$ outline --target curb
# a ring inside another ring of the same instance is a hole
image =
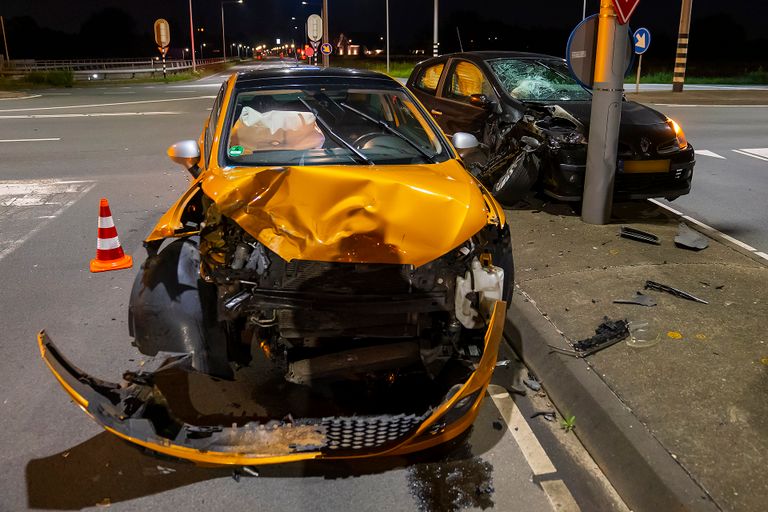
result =
[[[546,345],[569,348],[563,336],[518,286],[513,296],[506,321],[505,338],[512,348],[538,377],[552,401],[563,414],[574,415],[578,418],[577,427],[574,432],[630,509],[637,511],[717,511],[721,510],[711,498],[621,401],[585,361],[550,352]]]

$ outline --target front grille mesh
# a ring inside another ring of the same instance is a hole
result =
[[[321,424],[325,427],[328,442],[325,449],[337,453],[344,451],[369,450],[383,447],[389,444],[395,444],[416,430],[428,415],[398,414],[400,415],[361,417],[324,418]]]

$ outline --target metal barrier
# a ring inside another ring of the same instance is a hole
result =
[[[61,70],[72,71],[76,79],[103,79],[111,75],[129,75],[133,77],[138,74],[149,74],[162,73],[162,61],[157,57],[152,59],[106,59],[98,60],[92,59],[70,60],[15,60],[5,61],[0,73],[14,75]],[[166,71],[173,73],[192,69],[192,60],[186,60],[166,59]],[[211,58],[207,59],[196,59],[196,66],[201,67],[223,63],[237,59]]]

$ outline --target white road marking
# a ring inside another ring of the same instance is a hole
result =
[[[170,115],[177,115],[182,114],[185,112],[171,111],[152,111],[150,112],[125,112],[103,113],[77,113],[55,114],[37,114],[15,115],[0,115],[0,119],[34,119],[57,118],[99,117],[120,117],[143,116]]]
[[[32,138],[30,139],[0,139],[0,143],[28,142],[49,141],[60,141],[62,138]]]
[[[194,96],[178,98],[172,98],[152,100],[142,100],[127,102],[118,102],[93,104],[77,105],[55,106],[48,107],[4,109],[0,109],[0,112],[17,112],[26,111],[49,110],[56,110],[78,108],[88,108],[114,106],[160,103],[164,102],[185,101],[204,99],[214,99],[216,96],[209,96]]]
[[[768,108],[768,105],[740,105],[718,104],[713,105],[701,104],[663,104],[665,103],[657,104],[652,105],[663,107],[668,107],[689,108],[694,107],[699,108],[703,107],[712,108]]]
[[[529,465],[535,476],[556,474],[557,470],[544,450],[514,401],[509,394],[503,387],[491,384],[488,388],[488,392],[495,405]],[[554,510],[569,512],[578,512],[580,509],[567,486],[562,480],[553,478],[539,482]]]
[[[679,216],[683,219],[697,225],[707,231],[712,235],[715,235],[756,255],[762,257],[764,253],[758,252],[757,249],[748,244],[730,236],[692,217],[674,209],[666,205],[655,199],[649,199],[649,201],[664,209],[674,214]]]
[[[756,255],[764,259],[768,260],[768,254],[767,254],[763,252],[755,252]]]
[[[20,97],[2,98],[0,98],[0,101],[17,100],[23,100],[36,98],[42,96],[39,94],[32,94],[34,95],[29,95]]]
[[[34,214],[26,217],[16,214],[6,218],[0,213],[0,230],[3,234],[0,244],[0,260],[10,254],[37,233],[53,219],[58,217],[93,188],[95,183],[87,181],[26,180],[24,181],[0,181],[0,206],[5,207],[6,211],[37,212],[45,215]],[[25,222],[34,221],[32,225],[18,225]],[[50,206],[59,206],[52,214]],[[56,202],[51,199],[65,199],[61,202]],[[14,232],[18,234],[14,239]]]
[[[755,148],[753,149],[736,149],[732,150],[733,152],[761,160],[768,161],[768,148]]]
[[[698,155],[707,156],[719,159],[726,159],[726,158],[716,153],[709,150],[695,150],[695,154]]]

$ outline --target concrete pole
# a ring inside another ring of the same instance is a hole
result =
[[[10,64],[10,57],[8,52],[8,48],[6,35],[3,16],[0,16],[0,27],[2,27],[3,37],[4,46],[5,52],[5,60],[9,62]]]
[[[617,165],[618,138],[622,109],[623,91],[623,78],[626,67],[625,56],[628,43],[628,29],[618,23],[612,0],[601,0],[600,7],[593,92],[586,171],[582,209],[582,221],[591,224],[607,224],[611,216],[614,182]]]
[[[193,17],[192,4],[192,0],[189,0],[189,9],[190,31],[190,37],[191,43],[190,47],[192,52],[192,71],[195,72],[196,70],[195,41],[194,38],[194,28]]]
[[[433,57],[439,56],[439,50],[438,27],[438,0],[434,0],[434,5],[433,28]]]
[[[328,0],[323,0],[322,12],[323,32],[323,42],[324,44],[329,42],[329,22],[328,18],[329,14],[328,5]],[[327,68],[330,64],[330,56],[323,54],[322,57],[323,67]]]
[[[586,19],[586,14],[587,0],[583,0],[583,16],[582,20]]]
[[[389,0],[386,0],[386,60],[386,69],[388,74],[390,71],[390,37],[389,14]]]
[[[673,92],[682,92],[684,83],[687,63],[687,57],[692,6],[693,0],[682,0],[682,4],[676,57],[674,70],[673,87]]]
[[[224,11],[224,2],[221,2],[221,16],[222,38],[222,54],[225,61],[226,61],[226,43],[225,34]]]

